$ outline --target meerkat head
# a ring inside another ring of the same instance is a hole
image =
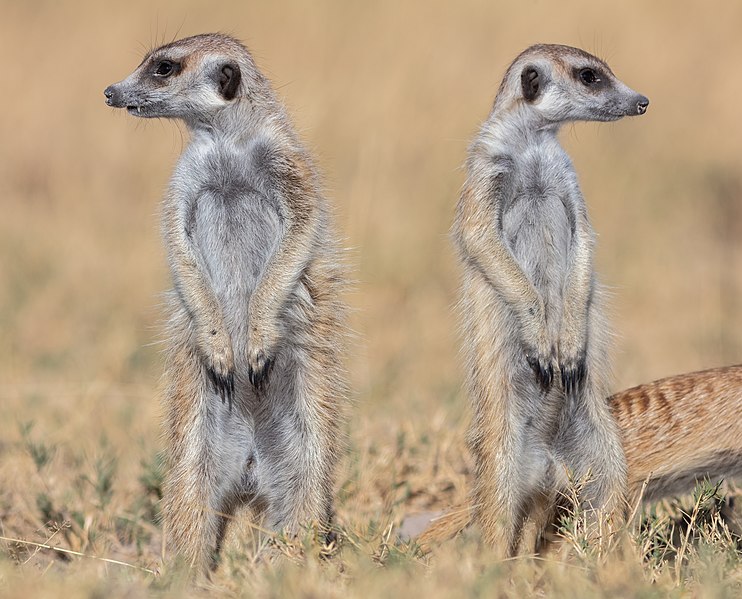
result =
[[[205,34],[182,39],[156,49],[147,54],[135,71],[125,79],[106,88],[104,92],[107,104],[112,107],[125,108],[133,115],[148,118],[160,117],[206,120],[221,109],[234,103],[248,93],[248,87],[261,87],[264,81],[247,50],[237,40],[222,34]]]
[[[549,123],[559,123],[571,121],[613,121],[623,117],[645,114],[650,101],[617,79],[607,64],[598,58],[580,49],[559,45],[535,45],[524,51],[508,69],[499,94],[506,103],[514,102],[525,105],[528,110]]]

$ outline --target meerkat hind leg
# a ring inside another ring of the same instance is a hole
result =
[[[478,487],[475,492],[475,500],[479,506],[479,518],[488,541],[507,557],[517,555],[526,535],[529,549],[536,547],[536,541],[550,516],[550,507],[555,494],[552,483],[553,466],[545,446],[536,443],[532,444],[525,438],[521,438],[514,446],[502,445],[499,449],[499,459],[491,476],[480,477]]]
[[[337,415],[333,416],[332,404],[337,399],[326,376],[317,376],[319,366],[309,352],[293,349],[277,357],[272,378],[268,385],[265,397],[260,402],[256,430],[259,458],[258,466],[261,494],[265,500],[267,527],[297,535],[302,525],[315,523],[324,529],[328,527],[333,514],[333,469],[336,458],[332,446],[337,444]]]
[[[174,377],[166,402],[169,413],[170,467],[166,482],[163,505],[166,542],[192,566],[205,570],[213,567],[230,520],[238,506],[247,500],[255,486],[254,477],[255,449],[251,420],[238,409],[239,401],[231,408],[219,398],[196,354],[185,348],[178,358],[190,362],[186,368],[173,369]]]

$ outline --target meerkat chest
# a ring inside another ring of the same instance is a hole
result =
[[[532,144],[521,151],[514,163],[515,170],[514,201],[523,201],[529,204],[531,209],[537,213],[540,206],[547,205],[555,199],[562,203],[568,203],[569,197],[573,193],[575,182],[574,169],[568,156],[558,144]],[[569,205],[564,207],[569,210]]]
[[[569,160],[564,153],[557,150],[536,147],[523,152],[515,163],[512,194],[504,204],[502,218],[502,234],[511,251],[521,265],[536,279],[544,279],[544,274],[567,263],[572,243],[575,202],[575,181]]]
[[[284,224],[277,203],[261,183],[260,174],[255,172],[248,155],[241,155],[216,148],[191,160],[190,169],[193,193],[181,207],[186,231],[203,260],[217,295],[224,296],[236,295],[242,298],[254,289],[283,236]]]

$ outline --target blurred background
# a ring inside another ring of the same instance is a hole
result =
[[[159,201],[186,135],[174,122],[138,120],[104,105],[103,88],[131,73],[147,50],[176,37],[219,30],[243,39],[274,84],[322,168],[355,271],[353,328],[359,334],[349,362],[356,402],[351,422],[355,446],[397,434],[400,422],[423,435],[450,422],[466,420],[452,311],[458,277],[447,233],[463,175],[461,168],[468,142],[487,115],[505,68],[524,47],[540,41],[576,45],[605,58],[620,79],[652,100],[646,116],[614,123],[566,126],[561,139],[574,160],[598,237],[597,266],[601,280],[613,290],[616,389],[675,373],[742,361],[742,35],[742,4],[735,0],[710,2],[480,1],[152,2],[0,1],[0,398],[0,439],[17,439],[29,422],[39,436],[58,442],[99,448],[102,438],[117,448],[121,472],[159,446],[160,294],[170,286],[159,234]],[[0,441],[0,477],[18,476],[23,470],[3,457]],[[3,505],[30,503],[20,487]]]

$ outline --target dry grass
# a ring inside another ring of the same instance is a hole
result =
[[[474,532],[425,557],[395,539],[392,530],[405,513],[440,508],[465,498],[469,462],[463,440],[467,416],[450,310],[457,277],[446,235],[462,174],[459,169],[468,140],[486,114],[505,66],[524,46],[540,40],[579,45],[606,57],[620,78],[653,100],[647,116],[613,125],[578,125],[564,132],[599,234],[598,264],[604,281],[614,288],[617,388],[682,371],[742,360],[742,127],[739,116],[742,5],[733,0],[680,5],[670,2],[409,2],[165,3],[1,2],[2,91],[0,117],[0,417],[0,534],[158,570],[162,544],[157,518],[159,483],[159,294],[168,284],[158,232],[158,200],[183,139],[171,123],[142,123],[104,107],[102,89],[135,67],[144,49],[166,38],[223,29],[245,40],[284,96],[306,140],[316,149],[357,267],[358,287],[352,298],[360,344],[349,361],[356,396],[350,450],[338,483],[342,546],[332,560],[318,559],[320,547],[283,542],[255,557],[261,542],[249,528],[236,530],[214,585],[226,595],[384,596],[413,592],[422,596],[734,596],[740,593],[742,570],[735,543],[703,499],[693,525],[679,538],[661,508],[609,554],[571,551],[540,561],[493,562]],[[155,579],[145,571],[6,541],[0,556],[0,584],[8,596],[182,594],[177,576],[167,572]],[[585,549],[578,537],[565,546]]]

